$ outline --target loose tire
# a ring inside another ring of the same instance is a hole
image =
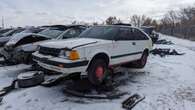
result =
[[[20,76],[19,74],[17,78],[18,86],[21,88],[23,88],[35,86],[41,84],[44,80],[44,73],[39,71],[29,71],[31,72],[21,73]]]
[[[97,86],[102,84],[104,81],[106,77],[106,71],[108,70],[108,66],[104,60],[100,59],[96,59],[92,61],[91,64],[88,69],[88,78],[90,82],[94,85],[98,85]]]

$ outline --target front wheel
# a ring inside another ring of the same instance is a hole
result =
[[[104,60],[100,59],[95,59],[97,60],[93,60],[91,63],[91,64],[88,69],[88,78],[90,82],[94,85],[101,85],[104,81],[107,75],[108,67],[108,66]]]

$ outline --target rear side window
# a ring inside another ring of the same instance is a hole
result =
[[[134,40],[132,33],[132,29],[130,28],[120,28],[120,29],[119,33],[116,39],[119,40]]]
[[[138,29],[134,29],[136,28],[132,29],[133,33],[132,34],[135,40],[148,40],[148,38],[143,32]]]

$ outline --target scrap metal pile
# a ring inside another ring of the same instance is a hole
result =
[[[154,49],[150,52],[154,55],[159,55],[161,57],[165,57],[167,55],[183,55],[186,53],[179,53],[177,50],[168,48],[156,48]]]
[[[165,39],[160,39],[162,40],[158,40],[154,43],[157,44],[161,44],[170,45],[175,44],[173,42],[169,41],[168,41]]]

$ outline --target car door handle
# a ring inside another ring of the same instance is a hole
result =
[[[132,45],[136,45],[136,42],[132,42]]]

